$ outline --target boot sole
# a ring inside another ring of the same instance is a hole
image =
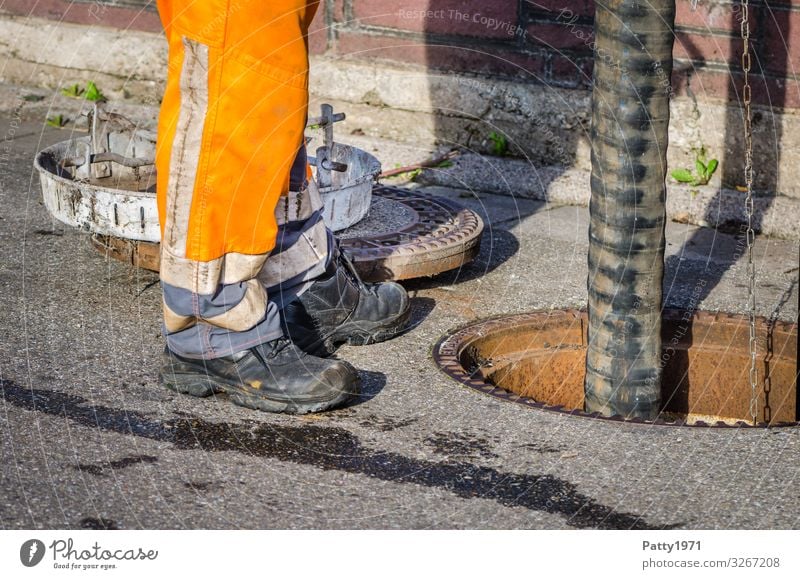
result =
[[[166,388],[185,395],[202,398],[221,393],[226,393],[234,404],[251,409],[274,413],[303,414],[327,410],[341,405],[360,393],[360,380],[357,372],[353,370],[354,379],[347,389],[344,389],[333,398],[324,400],[314,400],[302,402],[271,399],[253,392],[253,388],[237,383],[214,379],[207,375],[201,375],[195,372],[176,372],[170,367],[163,367],[160,372],[161,382]]]
[[[344,323],[328,336],[313,343],[308,347],[307,352],[318,357],[327,357],[333,355],[339,346],[345,343],[352,346],[362,346],[382,342],[398,336],[406,329],[411,313],[410,303],[402,312],[393,318],[377,322]]]

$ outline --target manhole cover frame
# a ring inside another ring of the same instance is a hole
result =
[[[482,394],[529,408],[542,410],[558,414],[598,420],[612,423],[693,428],[742,428],[755,429],[797,427],[800,423],[800,417],[793,421],[749,423],[743,420],[710,423],[702,421],[688,422],[684,419],[668,420],[660,417],[655,420],[644,420],[640,418],[625,418],[619,415],[607,416],[597,412],[589,413],[581,409],[567,409],[562,405],[545,403],[516,393],[477,377],[473,377],[461,362],[461,354],[471,341],[500,329],[507,329],[511,323],[523,324],[540,316],[560,316],[573,319],[575,323],[586,325],[587,321],[587,310],[569,309],[555,310],[538,310],[520,314],[496,316],[475,321],[459,327],[444,334],[433,347],[432,357],[439,370],[462,385]],[[748,318],[744,315],[696,310],[692,312],[693,320],[706,321],[710,319],[747,322]],[[798,332],[797,324],[778,320],[770,322],[788,332]],[[687,310],[665,308],[664,315],[683,317]],[[763,325],[769,323],[764,317],[759,317],[756,324]]]
[[[340,245],[348,254],[362,277],[371,282],[408,279],[431,276],[458,268],[472,261],[479,254],[484,225],[483,220],[476,212],[448,199],[399,187],[376,184],[372,192],[373,198],[390,200],[401,203],[416,213],[412,219],[394,231],[381,232],[374,235],[340,239]],[[152,271],[158,271],[159,255],[159,244],[104,235],[94,234],[91,241],[95,248],[113,258]]]

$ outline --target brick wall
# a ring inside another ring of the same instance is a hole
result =
[[[155,5],[155,0],[1,0],[0,10],[17,15],[42,18],[71,23],[105,26],[126,29],[154,32],[162,30]]]
[[[587,88],[591,83],[594,0],[330,0],[326,0],[312,32],[312,49],[315,53],[390,60],[425,65],[433,68],[501,75],[568,88]],[[741,46],[738,2],[722,0],[700,0],[696,11],[691,11],[691,0],[677,0],[674,85],[678,93],[736,100],[741,82]],[[800,106],[800,0],[752,1],[750,13],[753,57],[752,69],[757,77],[753,83],[754,100],[763,104],[796,108]]]
[[[594,0],[379,0],[323,0],[310,34],[310,48],[314,54],[386,60],[427,66],[436,69],[461,71],[487,75],[496,75],[567,88],[588,88],[591,83]],[[700,0],[696,12],[690,11],[691,0],[677,0],[674,86],[678,93],[736,100],[741,81],[738,3],[725,0]],[[765,105],[800,108],[800,0],[751,0],[751,14],[753,42],[754,100]],[[160,28],[153,0],[37,0],[4,0],[3,11],[64,21],[154,31]]]

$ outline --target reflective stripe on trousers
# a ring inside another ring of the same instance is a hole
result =
[[[279,309],[286,300],[301,293],[326,267],[333,239],[321,219],[321,202],[312,182],[308,184],[303,139],[308,100],[308,62],[305,35],[317,4],[306,0],[158,0],[158,7],[170,49],[166,88],[161,106],[156,161],[159,216],[162,228],[161,279],[164,292],[164,329],[170,349],[185,356],[216,358],[280,337]]]

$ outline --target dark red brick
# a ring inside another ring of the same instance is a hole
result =
[[[781,76],[790,75],[800,75],[800,12],[783,10],[766,10],[763,25],[764,32],[763,37],[763,51],[761,61],[766,70]],[[754,61],[753,68],[757,67]]]
[[[571,49],[591,53],[594,39],[593,27],[589,26],[554,24],[532,24],[527,27],[525,37],[526,43],[537,44],[548,48],[563,49]]]
[[[543,13],[552,15],[553,19],[569,19],[575,16],[593,17],[595,10],[595,4],[593,0],[575,0],[568,2],[561,0],[537,0],[534,2],[527,2],[523,0],[523,6],[529,12],[536,11],[538,17]]]
[[[554,55],[551,59],[549,80],[561,86],[578,87],[581,83],[580,79],[581,73],[581,63],[575,59],[560,55]]]
[[[691,86],[691,90],[695,97],[701,100],[709,99],[724,100],[731,103],[731,106],[740,106],[743,90],[743,76],[740,72],[728,73],[704,69],[694,69],[689,76],[685,71],[674,71],[672,81],[673,87],[677,95],[688,95],[687,86]],[[753,104],[777,108],[800,108],[800,84],[795,80],[788,80],[784,78],[757,76],[751,76],[750,80]]]
[[[675,58],[688,59],[699,62],[741,63],[742,43],[740,39],[732,37],[704,35],[682,31],[676,32],[673,54]]]
[[[517,0],[495,0],[491,2],[472,0],[355,0],[353,4],[353,14],[361,25],[379,26],[415,32],[483,37],[488,38],[512,38],[518,33],[517,20]]]
[[[555,85],[576,88],[588,88],[592,87],[593,59],[590,57],[572,57],[561,55],[554,55],[551,60],[548,80]]]
[[[314,18],[309,27],[308,36],[308,45],[310,54],[322,54],[326,52],[328,48],[329,17],[326,10],[326,6],[325,2],[320,2]]]
[[[738,26],[738,23],[734,24],[735,13],[738,9],[738,5],[699,2],[695,11],[691,11],[691,1],[687,0],[682,1],[678,0],[676,3],[676,26],[688,26],[705,30],[726,31],[733,30],[733,25]]]
[[[46,18],[57,21],[88,25],[94,25],[151,32],[161,32],[162,28],[158,14],[154,11],[135,8],[116,7],[95,3],[75,3],[63,0],[39,0],[33,3],[29,0],[5,0],[0,7],[8,13],[32,17]]]
[[[700,69],[692,68],[686,71],[673,70],[671,84],[676,95],[685,96],[689,94],[689,88],[691,88],[691,93],[701,99],[708,98],[728,100],[729,79],[727,74],[713,71],[705,71]]]
[[[768,106],[774,109],[789,108],[795,109],[800,107],[800,82],[795,79],[780,78],[769,76],[764,77],[755,77],[752,81],[753,102]]]
[[[579,58],[577,62],[580,68],[578,78],[579,86],[583,88],[591,88],[592,84],[594,62],[593,58]]]
[[[333,4],[332,17],[333,21],[340,22],[344,22],[346,18],[344,4],[345,6],[345,0],[334,0]]]
[[[416,41],[405,38],[395,38],[387,36],[367,34],[356,31],[343,30],[338,33],[335,45],[335,52],[340,55],[361,58],[375,58],[426,65],[427,63],[426,57],[427,51],[426,44],[422,41]]]
[[[538,81],[542,80],[543,68],[543,60],[540,56],[529,55],[511,50],[488,48],[479,49],[455,45],[434,45],[407,38],[393,38],[360,33],[353,31],[342,31],[337,39],[336,52],[343,56],[374,59],[382,59],[425,66],[432,69],[500,75]]]

